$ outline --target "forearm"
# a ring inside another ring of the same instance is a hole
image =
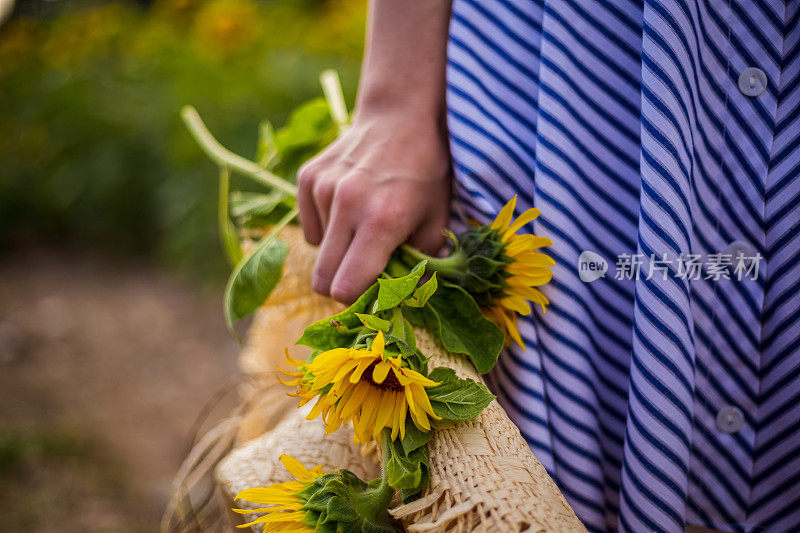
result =
[[[355,114],[380,112],[389,108],[399,108],[411,118],[433,117],[440,120],[444,110],[446,48],[451,5],[450,0],[370,0],[366,47]]]

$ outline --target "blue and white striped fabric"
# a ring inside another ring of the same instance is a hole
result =
[[[534,205],[544,213],[530,229],[555,240],[549,252],[557,262],[553,282],[544,289],[553,306],[519,324],[528,350],[513,348],[503,356],[491,379],[506,409],[590,531],[682,531],[688,523],[735,531],[800,531],[800,15],[800,0],[610,0],[454,0],[448,51],[448,118],[460,216],[486,221],[514,194],[519,195],[518,211]],[[610,267],[607,276],[591,282],[580,281],[578,256],[588,249],[605,259]],[[737,278],[723,259],[739,253],[759,268],[757,278]],[[644,258],[638,280],[625,277],[620,253]],[[704,266],[698,277],[683,276],[681,258],[700,257]]]

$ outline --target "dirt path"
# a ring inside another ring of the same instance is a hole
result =
[[[0,531],[155,531],[168,494],[171,478],[180,461],[189,428],[209,396],[238,372],[235,361],[239,346],[225,331],[220,312],[220,290],[201,295],[197,289],[167,277],[148,267],[78,256],[30,253],[0,261]],[[232,407],[232,399],[216,411],[219,417]]]

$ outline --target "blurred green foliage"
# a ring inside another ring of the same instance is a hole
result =
[[[347,96],[353,96],[362,49],[365,0],[158,0],[148,9],[125,3],[110,3],[66,13],[46,21],[19,17],[0,27],[0,248],[29,243],[71,243],[98,245],[127,253],[152,253],[163,262],[199,274],[220,274],[225,268],[216,229],[217,168],[198,149],[177,115],[184,104],[195,105],[216,137],[229,149],[256,159],[259,122],[264,118],[281,125],[295,104],[321,94],[317,74],[328,66],[340,71]]]

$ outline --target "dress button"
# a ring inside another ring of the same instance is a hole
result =
[[[742,266],[747,269],[751,266],[755,257],[756,253],[752,246],[745,242],[740,240],[737,240],[730,243],[726,249],[725,253],[730,255],[732,268],[735,269],[739,262],[738,257],[741,253],[743,262]]]
[[[738,80],[738,85],[741,92],[746,96],[755,97],[763,93],[767,85],[767,77],[763,70],[751,67],[744,70],[741,74]]]
[[[719,431],[728,434],[736,433],[742,429],[744,422],[744,417],[742,412],[739,408],[732,406],[724,406],[718,413],[716,417],[716,426]]]

